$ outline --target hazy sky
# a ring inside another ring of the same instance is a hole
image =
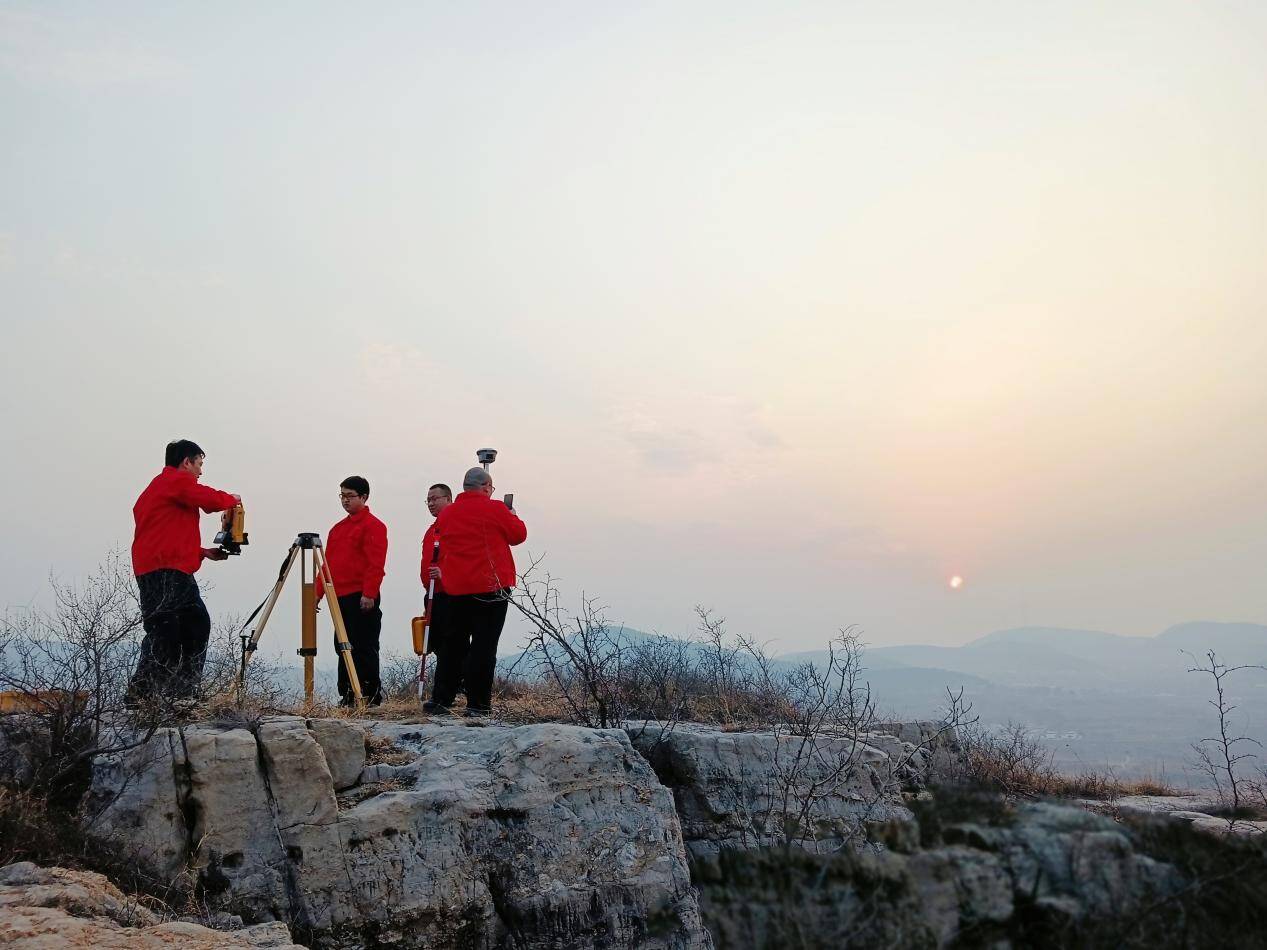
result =
[[[131,506],[173,438],[192,437],[208,450],[204,482],[245,496],[252,544],[243,558],[204,567],[212,613],[247,612],[265,592],[296,531],[325,530],[340,517],[337,482],[364,473],[390,533],[384,645],[403,651],[420,596],[416,565],[430,482],[459,480],[480,445],[499,448],[494,481],[516,495],[530,542],[572,597],[590,591],[633,627],[688,630],[696,602],[788,650],[815,647],[837,627],[857,623],[872,643],[955,643],[1021,624],[1083,626],[1143,635],[1189,619],[1267,621],[1267,190],[1267,6],[1260,2],[726,3],[0,4],[0,294],[4,453],[0,605],[38,602],[50,572],[71,580],[132,537]]]

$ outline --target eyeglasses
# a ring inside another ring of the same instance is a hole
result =
[[[359,497],[358,493],[352,492],[340,492],[338,497],[342,500],[350,500]]]

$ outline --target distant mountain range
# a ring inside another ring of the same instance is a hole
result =
[[[1188,770],[1193,744],[1213,734],[1217,721],[1208,701],[1212,694],[1211,677],[1188,670],[1205,662],[1206,651],[1213,650],[1224,665],[1267,665],[1267,626],[1245,623],[1190,622],[1173,626],[1152,637],[1129,637],[1101,631],[1037,627],[1018,628],[992,633],[959,647],[906,646],[870,648],[865,654],[866,678],[881,709],[898,716],[936,715],[945,700],[944,687],[963,688],[982,724],[990,728],[1012,721],[1026,724],[1051,747],[1057,764],[1068,770],[1109,769],[1121,776],[1161,775],[1181,785],[1198,785],[1202,779]],[[1234,709],[1233,728],[1267,744],[1267,670],[1251,668],[1232,673],[1225,682]],[[781,660],[826,662],[826,651],[784,655]],[[1240,751],[1260,752],[1248,743]]]
[[[1131,637],[1099,631],[1041,627],[1025,627],[993,632],[959,647],[916,645],[868,648],[864,657],[868,669],[880,675],[895,670],[923,669],[975,677],[1016,686],[1070,686],[1085,687],[1141,680],[1149,682],[1187,680],[1189,668],[1204,661],[1206,650],[1214,650],[1221,661],[1230,665],[1267,664],[1267,626],[1244,623],[1191,622],[1173,626],[1153,637]],[[782,655],[781,660],[825,662],[826,650]]]

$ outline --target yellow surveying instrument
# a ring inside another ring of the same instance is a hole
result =
[[[351,652],[351,647],[319,533],[300,533],[286,555],[273,588],[264,600],[248,618],[239,635],[242,642],[241,665],[234,687],[241,701],[244,697],[247,666],[252,655],[256,650],[270,616],[296,560],[300,562],[301,590],[301,646],[296,652],[304,658],[304,686],[306,702],[312,703],[314,698],[314,663],[317,652],[317,602],[315,588],[317,578],[321,579],[323,591],[334,627],[337,649],[345,666],[356,707],[360,708],[365,704]],[[259,623],[248,636],[244,630],[258,615]]]
[[[245,516],[243,504],[239,503],[223,514],[221,530],[214,536],[214,541],[227,555],[241,555],[241,546],[249,544],[248,536],[245,530]]]

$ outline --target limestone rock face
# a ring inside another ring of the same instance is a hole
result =
[[[351,787],[357,783],[366,760],[366,731],[362,724],[346,720],[326,719],[313,719],[308,722],[308,727],[314,738],[321,747],[336,791],[341,791]]]
[[[878,722],[872,725],[872,733],[891,736],[900,742],[906,754],[904,758],[911,766],[911,773],[917,773],[919,783],[931,777],[952,775],[960,768],[962,751],[957,731],[947,727],[945,723],[932,720]],[[901,775],[904,781],[913,778],[914,774]]]
[[[1191,886],[1175,867],[1139,853],[1119,825],[1075,807],[1031,803],[1020,807],[1003,823],[957,823],[942,827],[941,840],[924,850],[916,846],[908,853],[843,851],[832,855],[810,854],[800,849],[726,850],[693,863],[705,918],[719,949],[770,945],[873,948],[1084,946],[1118,946],[1116,923],[1129,924]]]
[[[101,816],[96,827],[125,846],[134,842],[156,869],[170,874],[179,859],[197,869],[215,905],[253,921],[286,920],[320,947],[389,944],[400,947],[576,947],[693,948],[711,945],[700,919],[672,797],[621,730],[594,730],[550,724],[517,727],[367,723],[315,726],[298,717],[277,717],[263,721],[256,730],[193,725],[155,738],[139,778],[126,782],[127,762],[100,761],[90,796]],[[335,797],[358,757],[348,725],[360,731],[360,761],[365,760],[365,735],[394,742],[398,755],[360,768],[360,785]]]
[[[275,948],[279,950],[298,950],[284,924],[277,922],[228,931],[215,930],[187,921],[163,921],[151,910],[126,897],[102,875],[56,868],[42,868],[25,861],[0,869],[0,944],[28,949],[73,947],[145,950],[152,948],[186,948],[190,950],[215,950],[219,948]]]
[[[851,841],[859,841],[869,822],[909,821],[912,815],[901,803],[900,789],[890,754],[861,740],[819,737],[810,742],[794,735],[769,732],[730,732],[694,724],[679,724],[670,729],[652,724],[631,724],[626,728],[635,747],[646,757],[663,783],[672,789],[688,850],[692,857],[710,856],[725,848],[751,849],[788,843],[813,851],[832,851]],[[903,749],[902,741],[888,735],[881,737],[896,751]]]
[[[1267,833],[1267,821],[1224,818],[1208,813],[1222,811],[1222,805],[1214,794],[1200,795],[1154,796],[1124,796],[1112,801],[1081,799],[1079,804],[1090,811],[1116,818],[1131,817],[1163,817],[1190,825],[1195,830],[1218,837],[1231,835],[1249,837],[1257,837]]]
[[[163,879],[173,879],[186,867],[192,828],[182,810],[188,801],[188,761],[181,733],[173,728],[156,732],[148,743],[125,752],[99,756],[94,760],[92,785],[85,802],[85,812],[94,832],[104,839],[126,841],[129,852]]]

